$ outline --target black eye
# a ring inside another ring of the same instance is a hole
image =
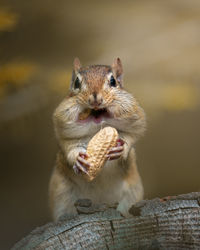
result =
[[[111,76],[110,83],[111,88],[112,87],[116,87],[116,82],[113,76]]]
[[[78,77],[77,77],[74,83],[74,87],[75,89],[79,88],[80,90],[81,84],[81,83]]]

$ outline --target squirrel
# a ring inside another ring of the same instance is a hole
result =
[[[115,59],[112,66],[102,65],[93,65],[85,67],[81,66],[80,60],[75,57],[74,62],[69,96],[64,99],[56,109],[53,115],[53,119],[57,141],[58,141],[59,151],[57,155],[56,164],[50,180],[49,191],[50,204],[55,222],[64,214],[77,214],[74,204],[78,199],[89,198],[94,204],[101,203],[118,203],[117,209],[123,216],[129,216],[129,208],[134,204],[143,199],[143,187],[136,163],[136,156],[134,146],[139,137],[144,133],[146,125],[145,114],[143,110],[133,96],[124,89],[122,76],[123,72],[123,68],[120,58]],[[111,148],[107,155],[106,163],[98,176],[93,181],[89,182],[82,176],[87,173],[90,165],[87,161],[86,149],[89,141],[100,129],[107,126],[113,127],[118,130],[119,138],[116,147]],[[85,113],[87,117],[80,117]]]

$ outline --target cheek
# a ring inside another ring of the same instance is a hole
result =
[[[111,88],[107,88],[109,89],[103,91],[102,95],[105,103],[107,105],[111,104],[115,99],[115,96],[113,90]]]
[[[112,107],[111,105],[110,112],[113,114],[114,118],[121,118],[122,116],[121,109],[119,105],[113,105]]]
[[[129,98],[121,93],[122,92],[118,92],[117,89],[116,89],[112,95],[112,102],[110,106],[109,107],[110,112],[112,112],[115,118],[127,118],[133,115],[133,104]]]
[[[89,95],[85,92],[83,92],[77,95],[77,99],[79,104],[87,104],[88,102]]]

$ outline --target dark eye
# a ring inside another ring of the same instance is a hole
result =
[[[80,90],[81,84],[81,83],[78,77],[77,77],[74,83],[74,87],[75,89],[79,88]]]
[[[112,87],[116,87],[116,82],[113,76],[111,76],[110,83],[111,88]]]

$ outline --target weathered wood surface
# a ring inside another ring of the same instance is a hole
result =
[[[157,198],[152,200],[144,200],[133,206],[130,210],[132,216],[129,218],[124,218],[115,210],[114,205],[109,207],[106,205],[92,206],[89,201],[84,204],[77,203],[77,210],[83,214],[73,217],[64,216],[58,223],[49,223],[32,231],[29,235],[16,244],[12,249],[103,249],[200,249],[200,193],[190,193],[183,195],[169,197],[161,199]]]

